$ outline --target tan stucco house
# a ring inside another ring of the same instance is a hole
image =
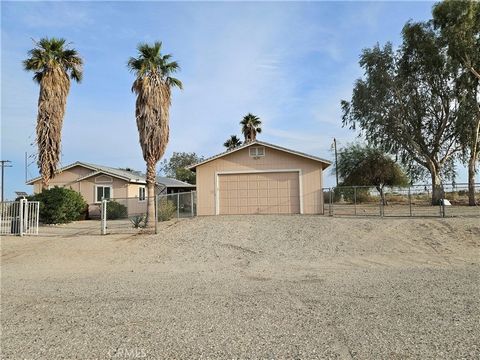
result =
[[[76,162],[58,170],[55,176],[50,180],[49,187],[67,187],[80,193],[85,200],[89,205],[89,215],[94,217],[99,215],[99,208],[102,198],[113,199],[127,206],[129,215],[146,213],[146,180],[144,175],[140,172],[129,169],[121,169],[82,162]],[[195,190],[195,186],[178,180],[159,176],[157,178],[156,192],[159,194],[182,192]],[[27,185],[33,185],[35,194],[41,192],[41,178],[39,177],[27,181]]]
[[[188,168],[196,172],[197,194],[197,215],[248,214],[323,214],[323,195],[322,191],[323,177],[323,170],[331,164],[328,160],[257,140],[245,144],[234,149],[209,158]]]

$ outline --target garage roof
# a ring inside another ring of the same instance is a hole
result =
[[[259,145],[271,148],[277,150],[285,152],[312,160],[320,162],[325,165],[324,168],[328,167],[331,163],[331,161],[315,156],[304,153],[286,148],[280,146],[257,140],[245,143],[238,147],[213,156],[195,164],[188,166],[187,168],[193,171],[199,166],[222,157],[238,151],[253,145]]]

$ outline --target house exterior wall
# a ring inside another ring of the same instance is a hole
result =
[[[322,174],[325,164],[282,151],[265,147],[265,156],[257,159],[250,157],[249,152],[249,147],[245,148],[198,166],[196,169],[197,177],[197,215],[215,215],[216,203],[216,174],[222,172],[235,172],[285,170],[300,170],[300,185],[303,194],[301,199],[304,214],[321,214],[323,211]],[[251,146],[261,146],[253,144]]]
[[[54,186],[71,188],[73,190],[80,192],[80,188],[79,183],[76,182],[77,179],[86,175],[93,171],[81,166],[76,166],[57,174],[50,180],[49,185],[51,187],[56,187]],[[40,179],[33,184],[34,188],[34,193],[40,193],[42,190],[42,183]]]
[[[111,198],[115,199],[124,199],[123,202],[126,202],[125,198],[138,196],[138,184],[131,184],[127,181],[106,175],[101,174],[87,178],[77,182],[76,180],[93,172],[93,170],[80,166],[75,167],[65,170],[55,175],[49,183],[49,187],[63,187],[71,189],[80,193],[89,206],[89,216],[96,217],[100,215],[100,207],[95,198],[96,190],[96,186],[112,186]],[[139,212],[138,206],[130,205],[138,201],[128,201],[129,212]],[[41,179],[33,184],[35,193],[41,192]],[[143,208],[141,201],[139,207]]]

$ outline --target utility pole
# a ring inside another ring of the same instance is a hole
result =
[[[335,165],[336,181],[336,185],[338,188],[338,171],[337,154],[337,147],[336,138],[334,138],[333,141],[335,156]]]
[[[12,167],[12,165],[10,165],[11,161],[7,160],[0,160],[1,172],[1,198],[0,202],[3,202],[4,200],[4,168],[7,167]]]

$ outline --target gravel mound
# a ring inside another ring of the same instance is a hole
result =
[[[89,235],[88,222],[48,229],[49,236],[2,239],[1,288],[1,358],[6,359],[221,358],[328,358],[333,359],[480,358],[480,225],[477,219],[416,219],[334,218],[315,216],[221,216],[187,219],[162,223],[159,235]]]

